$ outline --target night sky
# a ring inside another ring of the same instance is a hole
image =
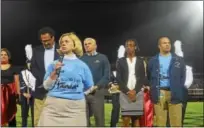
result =
[[[12,57],[12,63],[15,65],[25,65],[25,52],[24,48],[26,44],[32,44],[34,47],[42,43],[38,40],[38,30],[45,26],[51,26],[56,32],[56,42],[62,33],[70,32],[74,32],[79,36],[82,41],[87,37],[94,37],[97,41],[98,47],[98,51],[107,55],[111,63],[115,63],[117,55],[117,50],[119,46],[124,44],[125,40],[129,38],[133,38],[137,40],[141,50],[137,55],[144,56],[153,56],[158,52],[157,41],[160,36],[168,36],[173,44],[175,40],[180,40],[184,43],[183,48],[184,54],[184,58],[187,64],[194,67],[194,72],[203,73],[203,15],[200,11],[195,12],[196,8],[192,9],[193,5],[187,2],[165,1],[166,2],[154,1],[136,2],[127,0],[113,1],[103,1],[101,0],[97,1],[61,0],[46,0],[43,2],[20,1],[8,0],[3,0],[1,3],[1,47],[6,47],[11,51]]]

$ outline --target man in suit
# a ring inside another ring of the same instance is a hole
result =
[[[59,56],[57,52],[56,51],[59,47],[55,42],[55,33],[53,29],[49,27],[45,27],[41,29],[40,28],[38,35],[39,33],[39,38],[42,43],[43,44],[33,49],[33,56],[31,62],[31,71],[34,76],[36,79],[36,85],[34,93],[33,91],[34,101],[34,125],[37,126],[40,114],[41,114],[42,109],[43,105],[46,95],[47,91],[43,88],[42,83],[43,85],[43,79],[48,66],[50,63],[59,58]]]
[[[108,85],[110,78],[110,65],[107,57],[103,54],[96,52],[96,49],[97,47],[95,39],[91,38],[86,38],[84,41],[84,45],[86,52],[81,58],[81,60],[85,62],[89,67],[92,73],[94,81],[95,88],[97,88],[97,90],[93,93],[87,96],[87,117],[88,125],[90,125],[90,116],[88,110],[89,112],[90,108],[93,113],[95,120],[96,126],[99,127],[104,127],[105,123],[104,118],[104,87]]]

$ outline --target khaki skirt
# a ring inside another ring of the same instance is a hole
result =
[[[58,127],[61,126],[65,126],[69,127],[74,126],[87,126],[86,109],[85,99],[79,100],[72,100],[59,98],[53,97],[47,97],[45,101],[45,102],[38,124],[38,126],[47,126],[49,127],[54,126]]]
[[[120,92],[120,101],[121,111],[121,115],[128,116],[136,116],[143,115],[143,101],[144,103],[143,95],[143,91],[141,91],[137,93],[136,97],[136,101],[134,102],[130,101],[130,100],[127,95],[122,92]]]

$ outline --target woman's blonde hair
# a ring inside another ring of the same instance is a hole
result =
[[[72,50],[76,55],[80,57],[81,56],[83,55],[83,50],[81,41],[74,32],[69,32],[71,33],[66,33],[62,35],[61,36],[59,39],[59,46],[63,37],[67,36],[73,40],[74,44],[74,49]]]

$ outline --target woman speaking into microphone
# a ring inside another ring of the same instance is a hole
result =
[[[56,60],[50,64],[45,75],[44,80],[43,86],[48,92],[47,96],[41,116],[39,121],[38,126],[87,126],[86,115],[86,107],[85,100],[84,91],[92,87],[93,85],[93,80],[91,72],[88,67],[85,63],[78,59],[79,56],[82,56],[83,52],[81,42],[79,38],[73,33],[65,33],[60,37],[59,42],[60,47],[59,54],[63,54],[62,60]]]

